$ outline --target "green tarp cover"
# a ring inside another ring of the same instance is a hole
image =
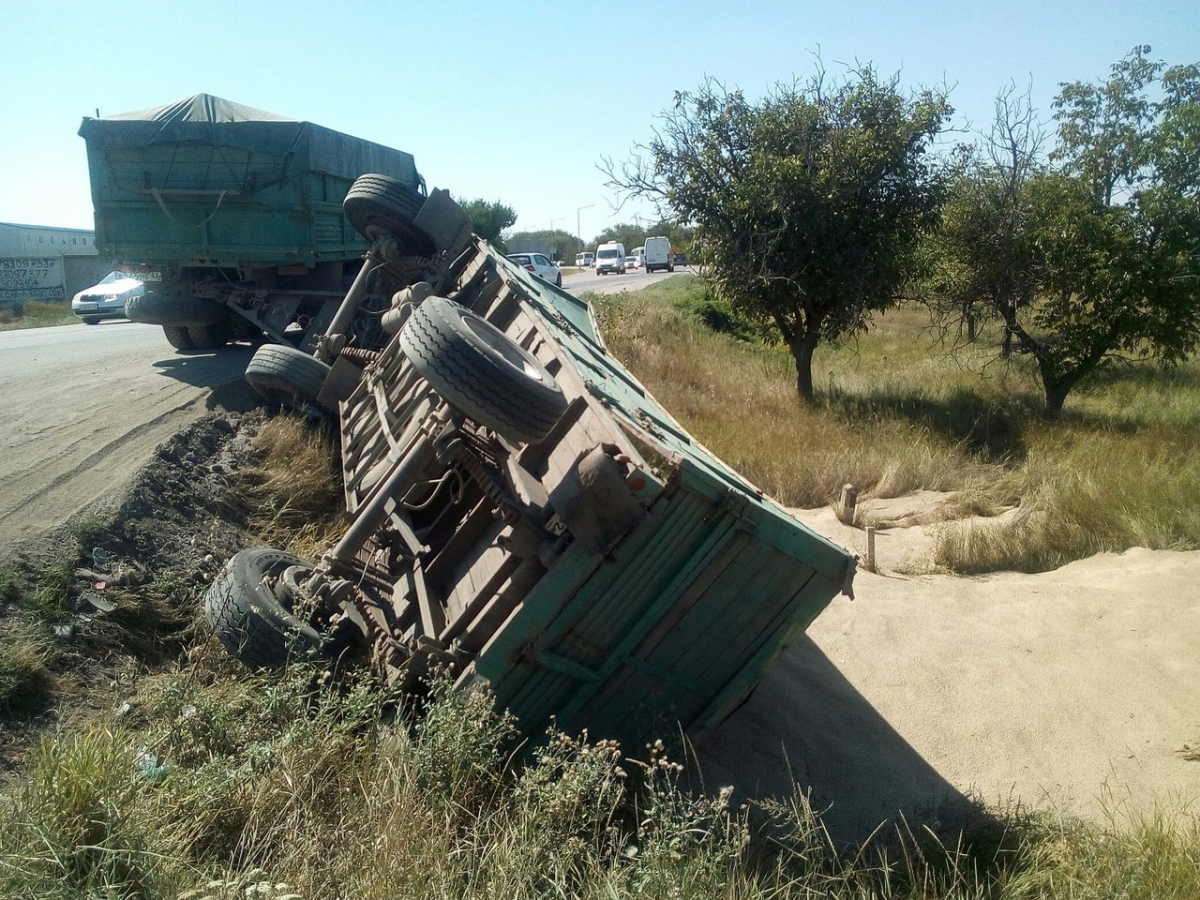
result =
[[[207,94],[198,94],[160,106],[97,118],[86,117],[78,132],[89,144],[104,147],[148,146],[158,144],[201,143],[234,147],[277,154],[306,155],[305,168],[353,179],[364,172],[390,175],[415,187],[421,180],[410,154],[310,123],[265,111]]]

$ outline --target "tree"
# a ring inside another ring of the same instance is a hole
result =
[[[508,239],[508,244],[513,248],[513,252],[532,251],[547,253],[552,260],[565,259],[574,262],[575,254],[583,248],[583,244],[577,237],[559,229],[520,232],[514,233]]]
[[[911,272],[921,232],[934,224],[939,195],[938,168],[928,155],[929,145],[951,111],[943,91],[926,90],[903,96],[896,77],[881,79],[869,65],[850,70],[842,84],[827,86],[824,70],[802,85],[781,86],[757,104],[709,79],[696,93],[678,93],[649,144],[638,146],[619,172],[609,160],[603,165],[612,186],[631,196],[647,197],[674,213],[674,219],[696,228],[696,246],[717,289],[739,313],[777,329],[795,360],[799,397],[813,403],[812,355],[819,342],[865,329],[871,313],[896,303]]]
[[[983,134],[977,143],[958,147],[947,170],[946,189],[940,229],[927,236],[925,286],[942,320],[956,318],[964,326],[967,342],[974,342],[976,321],[993,313],[1010,323],[1018,310],[1031,304],[1043,286],[1044,266],[1033,237],[1030,184],[1045,168],[1041,153],[1045,139],[1027,94],[1020,96],[1012,85],[997,95],[996,117],[989,133]],[[1006,357],[1011,353],[1012,333],[1005,329],[1001,354]]]
[[[640,224],[619,223],[608,227],[595,238],[594,246],[604,243],[613,242],[622,243],[628,251],[643,244],[649,233]]]
[[[490,242],[503,252],[506,248],[505,231],[513,226],[517,219],[517,214],[513,208],[498,201],[491,202],[480,199],[466,201],[460,198],[455,198],[471,221],[473,233]]]
[[[1170,365],[1187,357],[1200,341],[1200,94],[1200,70],[1196,65],[1171,67],[1148,60],[1149,46],[1140,46],[1113,67],[1104,84],[1064,83],[1055,103],[1059,139],[1047,162],[991,158],[957,181],[940,237],[942,273],[957,273],[934,288],[948,302],[988,307],[1004,321],[1006,337],[1036,361],[1049,416],[1059,415],[1070,392],[1105,364],[1122,357],[1153,358]],[[997,127],[1002,131],[1006,111],[1002,108]],[[1006,184],[1014,189],[995,202]]]

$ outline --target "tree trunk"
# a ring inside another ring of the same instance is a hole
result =
[[[815,404],[815,396],[812,373],[812,358],[819,339],[819,333],[810,329],[804,333],[789,346],[794,359],[797,371],[797,392],[802,401],[811,406]]]
[[[1060,418],[1065,400],[1071,389],[1071,385],[1062,380],[1060,380],[1053,384],[1047,383],[1044,379],[1045,410],[1048,417],[1056,420]]]

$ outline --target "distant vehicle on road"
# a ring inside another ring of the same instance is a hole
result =
[[[636,256],[638,263],[638,268],[644,267],[646,254],[646,250],[645,246],[640,246],[635,248],[631,251],[631,255]]]
[[[639,267],[639,262],[638,257],[632,255],[625,257],[624,268],[627,271],[636,271]]]
[[[519,253],[507,255],[507,259],[516,263],[545,281],[560,287],[562,283],[562,275],[560,270],[544,255],[540,253]]]
[[[596,251],[596,272],[598,276],[611,273],[621,274],[625,271],[624,261],[626,255],[624,245],[618,242],[610,242],[601,245]]]
[[[85,324],[94,325],[107,318],[122,318],[126,316],[125,307],[126,301],[131,298],[143,296],[145,291],[143,283],[120,272],[114,271],[105,276],[100,282],[75,294],[71,303],[72,312],[80,318]]]
[[[674,266],[684,266],[688,265],[686,255],[680,252],[674,254],[673,260]]]
[[[666,237],[648,237],[645,242],[643,264],[648,274],[658,270],[674,271],[674,261],[671,253],[670,240]]]
[[[593,253],[589,252],[581,252],[576,255],[575,264],[579,267],[592,267],[595,263],[595,257]]]

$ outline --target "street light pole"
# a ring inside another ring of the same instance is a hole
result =
[[[551,221],[550,231],[553,232],[555,224],[559,221],[563,221],[564,219],[562,216]]]
[[[583,243],[580,221],[580,214],[583,210],[593,208],[594,204],[590,204],[588,205],[577,208],[577,236]]]

